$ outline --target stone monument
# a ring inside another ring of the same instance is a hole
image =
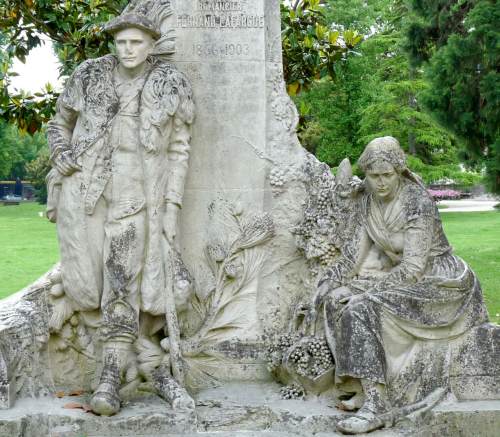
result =
[[[298,113],[286,93],[282,75],[279,0],[132,0],[120,16],[102,27],[115,37],[116,54],[83,63],[67,82],[49,131],[54,169],[48,177],[49,196],[48,217],[57,223],[62,262],[31,286],[0,303],[0,419],[0,435],[75,437],[79,436],[186,435],[335,435],[335,431],[358,433],[385,427],[384,435],[429,435],[430,430],[446,435],[493,435],[500,422],[498,327],[487,322],[477,277],[449,251],[436,211],[420,187],[418,178],[406,170],[399,147],[366,154],[366,184],[352,175],[349,162],[343,162],[336,176],[303,149],[295,136]],[[414,318],[406,310],[420,305],[398,298],[391,308],[380,296],[394,291],[399,280],[411,284],[399,292],[438,294],[440,304],[421,309],[411,333],[405,323]],[[393,237],[385,228],[389,208],[373,214],[366,202],[374,188],[376,202],[390,194]],[[403,237],[411,220],[421,217],[425,224],[410,246]],[[425,272],[433,286],[422,287],[422,250],[438,270]],[[400,348],[375,347],[373,336],[396,341]],[[376,378],[378,366],[388,366],[387,380]],[[362,299],[366,290],[376,291],[377,303]],[[372,317],[376,306],[384,309],[384,317]]]

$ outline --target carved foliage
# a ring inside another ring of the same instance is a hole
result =
[[[255,307],[258,281],[258,277],[266,259],[266,253],[261,247],[272,239],[275,233],[274,224],[270,216],[265,213],[244,214],[240,206],[221,201],[213,205],[212,212],[217,231],[207,244],[205,252],[206,266],[199,271],[197,283],[209,288],[199,289],[193,302],[193,308],[201,321],[194,334],[185,339],[184,356],[192,376],[201,376],[207,372],[206,365],[211,361],[206,359],[212,354],[218,355],[218,346],[238,336],[252,324],[252,311],[249,306]],[[229,239],[221,237],[229,235]]]
[[[226,360],[223,348],[230,341],[240,337],[242,333],[252,329],[252,309],[255,305],[259,275],[266,259],[266,252],[262,246],[272,239],[275,233],[274,224],[269,215],[264,213],[245,214],[241,206],[218,200],[211,205],[210,210],[212,221],[211,235],[207,242],[204,255],[205,262],[192,272],[196,291],[192,294],[187,310],[179,313],[179,321],[181,329],[181,347],[186,375],[187,385],[192,388],[216,383],[214,374]],[[157,373],[154,369],[160,366],[168,369],[169,355],[169,340],[166,336],[158,342],[153,339],[140,338],[137,343],[139,365],[145,374],[153,375]]]
[[[333,264],[342,249],[352,236],[356,228],[356,224],[353,219],[357,216],[355,212],[358,207],[357,193],[362,189],[361,180],[353,176],[349,160],[344,160],[338,169],[336,178],[332,174],[327,165],[318,165],[314,158],[310,157],[304,166],[303,173],[309,181],[307,187],[309,196],[307,204],[304,210],[304,219],[293,231],[297,237],[297,246],[304,254],[309,263],[312,273],[317,276],[321,274],[325,267]]]

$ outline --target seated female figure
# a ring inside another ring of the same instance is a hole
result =
[[[354,434],[371,431],[382,426],[381,414],[402,404],[391,393],[391,387],[406,397],[404,402],[416,402],[447,382],[436,375],[446,373],[446,358],[440,359],[435,347],[447,348],[449,341],[488,319],[479,282],[465,262],[454,254],[444,234],[436,205],[419,180],[407,167],[405,156],[397,140],[391,137],[375,139],[367,146],[358,163],[365,175],[365,191],[359,200],[359,217],[352,217],[358,224],[352,239],[344,249],[341,258],[329,268],[320,282],[314,305],[324,304],[327,339],[335,359],[337,381],[348,377],[360,380],[364,394],[364,403],[357,415],[341,421],[337,426],[340,431]],[[423,374],[427,371],[433,377],[424,382]]]

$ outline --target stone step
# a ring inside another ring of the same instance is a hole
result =
[[[303,431],[295,433],[271,431],[232,431],[230,432],[199,432],[188,434],[165,434],[143,435],[134,434],[119,436],[122,437],[305,437],[342,437],[343,435],[335,432],[319,433],[313,435]],[[76,432],[70,427],[62,427],[56,430],[53,430],[49,437],[108,437],[108,435],[83,435],[80,433]],[[405,435],[393,430],[383,430],[370,433],[370,437],[401,437]]]
[[[197,406],[195,411],[174,411],[167,403],[155,396],[144,396],[125,403],[118,414],[108,418],[86,413],[81,409],[68,408],[70,403],[88,404],[87,396],[78,397],[29,399],[19,399],[11,410],[0,410],[0,437],[307,437],[340,437],[339,433],[334,432],[336,422],[346,415],[331,406],[330,399],[284,401],[279,398],[279,386],[268,384],[235,384],[201,392],[196,396]],[[412,437],[447,436],[462,437],[498,437],[500,428],[500,401],[469,401],[439,406],[425,417],[412,422],[402,423],[395,428],[372,432],[369,437]]]

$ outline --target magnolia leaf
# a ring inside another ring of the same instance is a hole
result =
[[[331,44],[336,44],[338,40],[340,33],[341,32],[335,31],[329,33],[329,37],[328,37],[330,45]]]
[[[290,83],[287,87],[287,90],[289,95],[293,96],[297,95],[300,88],[300,83],[296,82],[291,84]]]

